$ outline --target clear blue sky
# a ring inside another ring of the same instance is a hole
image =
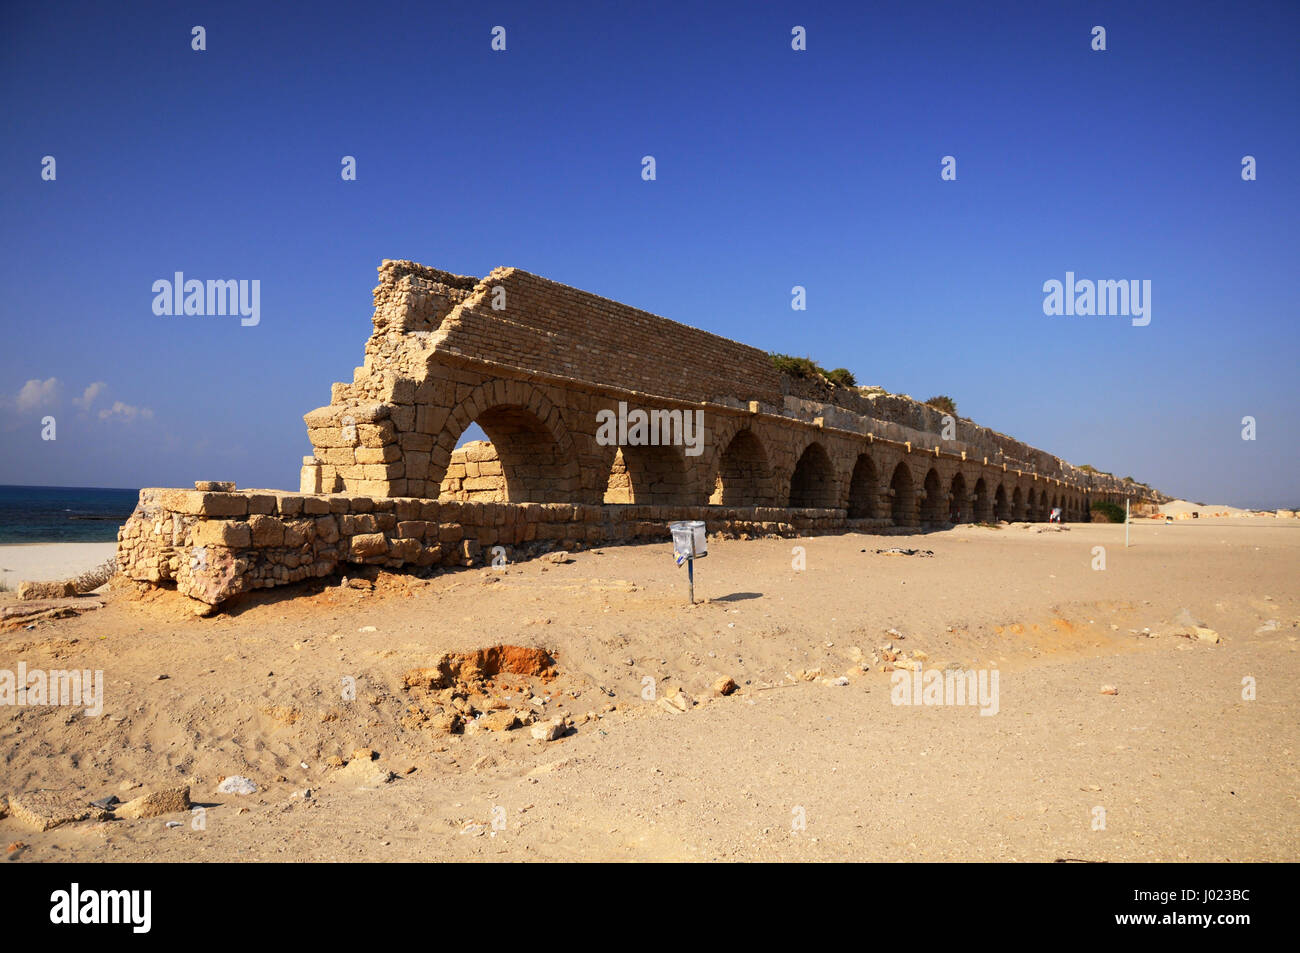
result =
[[[899,393],[954,396],[963,414],[1050,451],[1193,499],[1249,505],[1300,504],[1297,356],[1297,39],[1297,3],[736,4],[314,4],[293,15],[272,4],[65,4],[7,3],[0,15],[0,243],[0,483],[133,486],[234,478],[242,486],[295,487],[301,455],[311,452],[300,415],[328,402],[330,381],[350,379],[368,333],[376,265],[400,257],[475,276],[509,264],[767,349],[807,355]],[[155,317],[151,283],[178,270],[191,277],[260,279],[261,324],[242,328],[237,317]],[[1044,316],[1042,283],[1069,271],[1081,277],[1150,279],[1153,319]],[[357,157],[357,182],[340,180],[341,156]],[[1257,157],[1258,181],[1241,181],[1241,156]],[[790,288],[807,287],[808,311],[791,311]],[[490,50],[492,26],[506,26],[507,53]],[[793,25],[807,27],[807,52],[790,50]],[[943,155],[957,157],[957,181],[940,181]],[[641,180],[641,156],[656,156],[658,180]],[[40,418],[55,415],[58,439],[42,442]],[[1106,27],[1107,51],[1090,49],[1092,26]],[[191,50],[193,25],[206,27],[207,51]],[[1240,439],[1244,415],[1257,418],[1257,440]],[[56,157],[57,180],[41,181],[44,155]]]

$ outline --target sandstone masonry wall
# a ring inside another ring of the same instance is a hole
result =
[[[303,461],[300,492],[234,491],[233,486],[196,484],[197,490],[148,489],[120,534],[118,565],[134,580],[177,587],[209,607],[248,590],[328,575],[350,564],[425,567],[473,564],[487,547],[574,546],[666,537],[668,521],[703,518],[712,531],[751,534],[867,530],[898,533],[968,521],[1043,520],[1057,507],[1065,520],[1086,520],[1094,500],[1152,502],[1155,491],[1071,467],[1067,462],[960,418],[952,440],[941,434],[943,414],[906,397],[830,391],[780,375],[762,351],[514,269],[497,269],[481,281],[405,261],[384,261],[373,297],[372,332],[352,381],[333,384],[330,403],[304,415],[314,453]],[[600,417],[616,409],[652,414],[670,422],[702,421],[698,445],[603,440]],[[491,441],[456,446],[471,422],[480,425]]]

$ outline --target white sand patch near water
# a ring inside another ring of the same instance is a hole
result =
[[[111,558],[116,550],[116,542],[86,543],[0,544],[0,580],[12,590],[22,581],[43,581],[69,579],[96,567]]]

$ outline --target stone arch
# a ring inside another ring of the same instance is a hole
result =
[[[1025,499],[1021,487],[1015,486],[1013,491],[1012,500],[1012,513],[1013,521],[1020,521],[1025,519],[1026,506]]]
[[[994,518],[993,502],[989,493],[987,479],[982,476],[977,479],[974,490],[975,499],[973,505],[974,518],[977,522],[986,523],[993,522]]]
[[[849,518],[877,518],[879,507],[879,490],[877,469],[874,461],[868,453],[863,452],[859,454],[852,473],[849,492],[848,513]]]
[[[700,503],[692,489],[682,448],[670,445],[654,446],[638,446],[626,445],[618,448],[611,466],[603,501],[612,504],[690,505]]]
[[[838,503],[838,491],[833,466],[826,450],[820,442],[814,441],[807,446],[797,462],[790,481],[789,507],[794,508],[835,508]]]
[[[945,522],[948,516],[946,495],[943,489],[943,484],[937,470],[932,467],[927,472],[923,485],[924,496],[922,500],[919,514],[922,524],[939,524]]]
[[[899,461],[892,474],[890,484],[892,522],[897,526],[915,526],[917,522],[916,499],[913,476],[906,461]]]
[[[506,401],[504,382],[478,386],[451,412],[430,456],[427,483],[444,487],[448,465],[458,440],[471,423],[477,423],[488,437],[499,461],[505,498],[509,502],[573,502],[580,491],[580,473],[573,441],[562,423],[559,413],[545,396],[534,388],[512,382],[515,389],[526,387],[524,401],[516,402]]]
[[[1011,504],[1008,498],[1005,485],[999,482],[995,494],[993,508],[993,514],[996,520],[1010,522],[1012,519],[1012,511]]]
[[[720,452],[713,489],[709,499],[709,504],[732,506],[772,506],[773,492],[773,480],[767,452],[762,442],[750,427],[743,427],[735,433]]]
[[[970,522],[972,521],[972,515],[968,498],[969,494],[964,476],[959,470],[953,477],[951,482],[947,513],[949,522],[956,524]]]

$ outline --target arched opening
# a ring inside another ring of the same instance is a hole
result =
[[[890,481],[891,499],[891,516],[893,524],[897,526],[914,526],[916,522],[916,499],[912,475],[906,463],[901,462],[895,467]]]
[[[851,477],[849,500],[849,518],[856,519],[876,518],[878,505],[878,479],[875,464],[868,454],[864,453],[859,455]]]
[[[976,482],[974,493],[975,497],[974,504],[974,517],[977,522],[988,523],[993,521],[993,507],[985,478],[981,477]]]
[[[693,503],[683,454],[680,448],[673,446],[630,445],[620,447],[615,455],[604,496],[604,502],[615,504],[688,505]]]
[[[539,418],[526,408],[510,405],[498,405],[482,412],[475,420],[489,441],[472,441],[452,451],[439,488],[439,499],[486,502],[564,502],[572,500],[578,486],[577,464]],[[453,442],[457,438],[443,436]]]
[[[766,506],[772,503],[771,475],[766,453],[761,442],[750,429],[743,429],[734,436],[721,456],[715,486],[708,502],[714,505],[741,506]]]
[[[1021,521],[1025,519],[1025,512],[1026,508],[1024,498],[1020,487],[1015,487],[1013,492],[1012,501],[1012,512],[1013,520],[1017,521]]]
[[[805,450],[798,461],[791,479],[789,505],[793,508],[835,508],[838,501],[833,469],[829,456],[820,443],[813,442]]]
[[[946,500],[940,477],[935,469],[931,468],[927,473],[923,484],[924,496],[921,507],[920,519],[923,525],[934,525],[943,523],[947,516]]]
[[[1012,518],[1012,512],[1005,488],[1004,484],[999,484],[996,491],[994,499],[994,515],[997,520],[1002,521],[1010,522]]]
[[[965,479],[959,471],[953,478],[951,483],[948,516],[948,521],[955,524],[969,522],[972,518]]]

